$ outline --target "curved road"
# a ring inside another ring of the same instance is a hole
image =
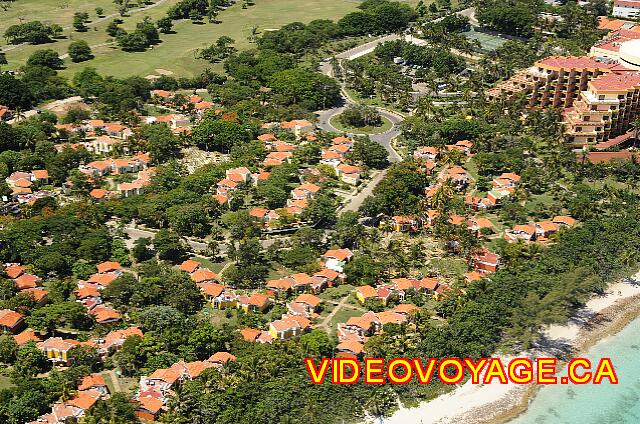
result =
[[[380,144],[388,151],[390,162],[397,162],[402,160],[401,156],[392,148],[391,144],[392,140],[400,134],[397,126],[405,119],[400,115],[382,108],[376,108],[380,114],[391,121],[393,125],[391,129],[383,133],[370,135],[370,139]],[[317,127],[326,131],[338,133],[343,133],[330,123],[331,118],[341,113],[347,105],[356,103],[342,89],[342,102],[339,106],[326,110],[316,112],[318,119]],[[401,36],[393,34],[378,38],[373,41],[360,45],[336,55],[336,59],[341,60],[352,60],[367,54],[373,51],[377,45],[389,41],[400,39]],[[459,15],[467,17],[472,25],[477,25],[478,21],[475,17],[475,8],[468,8],[456,13]],[[328,76],[333,77],[332,65],[326,60],[320,63],[319,68],[320,72]],[[418,45],[422,45],[427,42],[414,37],[405,37],[406,40]],[[437,22],[444,18],[439,18],[432,21]],[[346,133],[351,136],[356,134]]]
[[[380,108],[376,108],[380,114],[392,122],[393,127],[385,132],[378,134],[374,134],[370,135],[370,139],[382,145],[388,151],[390,162],[397,162],[402,160],[401,156],[391,147],[391,141],[401,133],[396,126],[403,121],[403,117],[399,115]],[[348,104],[356,104],[343,95],[343,105],[327,110],[316,112],[318,119],[317,127],[325,131],[337,133],[344,133],[330,124],[330,119],[341,113]],[[348,136],[358,135],[359,134],[347,133]]]

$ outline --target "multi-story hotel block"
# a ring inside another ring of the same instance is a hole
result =
[[[615,61],[587,56],[573,57],[552,56],[536,62],[532,67],[518,73],[511,78],[499,84],[486,93],[490,100],[512,99],[519,95],[526,95],[529,107],[550,107],[561,108],[570,107],[581,91],[586,90],[589,82],[595,78],[606,73],[610,73],[621,66]]]
[[[569,57],[552,56],[536,62],[532,67],[520,72],[487,92],[488,98],[492,100],[512,100],[525,95],[528,108],[546,108],[553,107],[563,110],[563,123],[565,127],[565,142],[577,147],[604,142],[627,131],[640,115],[638,108],[640,85],[640,31],[621,28],[611,33],[591,48],[591,56]]]
[[[580,93],[580,99],[574,103],[574,107],[564,112],[565,133],[565,139],[569,144],[582,145],[596,143],[608,140],[611,135],[617,135],[627,131],[638,115],[638,106],[640,90],[640,73],[633,72],[602,76],[590,82],[587,90]]]

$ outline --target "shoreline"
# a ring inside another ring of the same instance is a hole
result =
[[[532,357],[559,356],[559,369],[564,365],[563,356],[578,356],[612,335],[617,333],[640,316],[640,271],[632,277],[610,285],[604,295],[593,297],[563,325],[554,324],[545,329],[535,347],[515,355],[499,355],[504,362],[516,356]],[[442,424],[450,423],[489,424],[503,424],[526,412],[530,402],[535,396],[540,386],[532,384],[526,386],[511,384],[473,385],[468,381],[450,392],[413,408],[401,408],[385,420],[385,424],[404,424],[426,422]]]

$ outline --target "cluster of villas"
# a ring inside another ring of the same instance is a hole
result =
[[[72,363],[71,349],[81,346],[90,346],[95,347],[102,360],[114,353],[122,346],[127,338],[134,336],[143,337],[143,333],[137,326],[124,329],[111,331],[102,338],[98,338],[83,342],[70,339],[63,339],[59,337],[50,338],[43,341],[31,330],[27,330],[21,334],[14,337],[19,346],[31,341],[36,342],[36,346],[46,354],[49,360],[56,364],[66,366]],[[93,373],[84,377],[71,398],[65,401],[60,401],[54,404],[50,413],[42,415],[28,424],[67,424],[80,421],[88,409],[94,406],[99,400],[108,399],[110,395],[109,390],[102,374]]]
[[[198,116],[202,116],[207,110],[214,108],[214,103],[206,101],[200,96],[196,94],[192,94],[187,96],[172,91],[164,90],[152,90],[151,93],[152,100],[161,105],[170,108],[175,108],[187,112],[195,112]],[[178,101],[179,97],[182,97],[182,101]]]
[[[111,261],[107,261],[97,265],[97,272],[92,275],[86,280],[79,280],[76,288],[74,292],[76,300],[84,305],[90,315],[92,315],[97,323],[103,325],[112,324],[121,321],[122,317],[115,309],[104,305],[102,299],[101,292],[115,280],[123,274],[123,269],[120,263]]]
[[[110,393],[108,387],[102,375],[98,374],[91,374],[84,377],[80,383],[74,395],[70,399],[56,403],[52,408],[51,412],[43,415],[28,424],[63,424],[77,422],[84,416],[86,411],[92,407],[100,400],[110,398]]]
[[[77,144],[83,146],[88,150],[94,153],[101,154],[106,154],[111,153],[118,148],[126,148],[122,143],[134,134],[131,128],[119,122],[107,122],[97,119],[85,120],[79,123],[63,124],[56,124],[55,127],[60,137],[64,138],[73,133],[81,133],[88,140]],[[59,151],[69,144],[55,145]],[[72,144],[71,147],[78,147]]]
[[[190,274],[191,278],[200,289],[204,297],[214,309],[241,309],[246,312],[264,313],[278,299],[283,299],[297,293],[296,298],[286,304],[287,312],[280,318],[269,323],[266,330],[244,328],[242,335],[246,340],[269,344],[274,340],[287,340],[299,336],[312,329],[311,320],[316,317],[322,302],[316,295],[323,292],[326,288],[336,286],[345,281],[343,266],[353,258],[353,253],[348,249],[332,249],[325,252],[320,259],[321,269],[312,275],[304,273],[298,273],[267,281],[265,285],[265,290],[260,292],[246,293],[239,292],[221,283],[220,277],[194,260],[187,260],[180,265],[180,269]]]
[[[570,227],[576,224],[576,220],[569,216],[555,216],[552,220],[536,222],[531,222],[527,224],[516,225],[513,229],[506,230],[504,237],[506,241],[513,242],[523,241],[526,242],[538,242],[543,243],[548,241],[549,237],[556,233],[561,229]]]
[[[332,144],[327,148],[322,151],[320,163],[331,166],[333,167],[338,178],[345,183],[352,185],[356,185],[360,182],[362,170],[360,167],[346,163],[345,156],[351,149],[353,146],[353,140],[343,136],[339,136],[332,139]]]
[[[227,352],[217,352],[204,361],[199,361],[189,362],[179,361],[168,368],[158,369],[148,376],[142,376],[140,379],[138,389],[134,397],[135,404],[135,413],[138,418],[147,421],[155,421],[161,413],[167,410],[167,401],[175,395],[176,388],[185,381],[196,379],[204,372],[209,369],[219,369],[229,362],[234,362],[237,358],[233,355]]]
[[[337,332],[338,344],[336,347],[336,356],[346,358],[356,358],[361,359],[366,353],[365,348],[365,344],[368,338],[383,331],[383,327],[387,324],[403,324],[408,323],[411,325],[411,317],[419,308],[413,304],[405,303],[401,303],[390,310],[379,312],[368,311],[361,316],[349,318],[346,322],[337,324]]]
[[[48,171],[44,169],[37,169],[27,172],[14,172],[5,179],[8,186],[11,190],[11,200],[15,201],[19,204],[34,204],[38,199],[55,196],[51,190],[43,189],[43,186],[49,185],[50,181]],[[6,201],[10,201],[7,197]]]

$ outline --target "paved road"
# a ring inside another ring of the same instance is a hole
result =
[[[370,42],[361,45],[336,55],[336,58],[340,60],[345,59],[352,60],[365,55],[374,51],[376,46],[384,42],[397,40],[402,37],[396,34],[392,34],[390,35],[384,36]],[[479,26],[479,23],[475,17],[475,8],[471,7],[458,12],[456,14],[469,18],[470,23],[475,26]],[[422,40],[410,37],[405,40],[418,45],[423,45],[427,43]],[[439,18],[432,21],[433,23],[438,22],[444,18]]]
[[[129,249],[133,248],[133,243],[140,238],[153,238],[157,231],[148,230],[134,227],[130,224],[128,224],[122,229],[130,238],[126,240],[126,244]],[[183,237],[184,241],[190,246],[192,253],[196,253],[202,250],[206,250],[208,247],[207,243],[200,242],[187,237]],[[274,244],[275,241],[279,239],[286,239],[286,237],[281,237],[277,238],[272,238],[260,240],[263,247],[267,248]],[[227,249],[227,243],[219,243],[218,248],[220,253],[224,253]]]
[[[154,8],[159,6],[168,1],[169,0],[159,0],[157,2],[140,8],[132,9],[127,12],[127,15],[131,15],[137,13],[146,11]],[[115,13],[93,20],[85,24],[87,27],[91,27],[108,20],[115,18],[121,18],[120,13]],[[8,46],[1,50],[4,53],[11,51],[28,44],[29,43],[21,43]],[[68,26],[63,28],[63,30],[68,30],[73,28],[72,26]]]
[[[393,125],[391,129],[383,133],[379,134],[370,135],[371,140],[380,144],[387,150],[390,162],[397,162],[402,160],[401,156],[391,147],[391,141],[401,133],[396,126],[403,121],[403,117],[398,114],[390,112],[384,109],[377,108],[378,112],[383,116],[391,121]],[[347,104],[353,104],[354,102],[343,94],[343,98],[342,105],[331,109],[317,112],[318,118],[317,127],[325,131],[339,133],[343,132],[332,126],[330,122],[331,118],[341,113]],[[347,133],[347,135],[352,136],[358,134]]]
[[[387,172],[386,169],[378,173],[375,177],[371,179],[363,189],[358,193],[350,198],[339,211],[340,215],[346,211],[358,211],[365,199],[371,195],[373,190],[379,183],[383,179]]]

